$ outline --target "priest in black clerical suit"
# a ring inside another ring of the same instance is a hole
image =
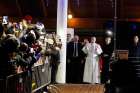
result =
[[[83,52],[82,51],[82,47],[81,43],[78,42],[79,38],[77,35],[75,35],[73,41],[69,42],[67,45],[67,68],[66,66],[67,70],[66,68],[67,72],[67,82],[70,83],[81,83],[82,81],[83,75],[81,74],[82,72],[81,73],[82,58]]]
[[[111,38],[112,37],[106,37],[105,40],[105,42],[102,47],[103,51],[102,57],[103,55],[103,61],[104,59],[102,66],[101,80],[101,82],[105,84],[105,82],[106,84],[109,79],[109,73],[110,61],[112,60],[110,60],[112,56],[114,48]]]

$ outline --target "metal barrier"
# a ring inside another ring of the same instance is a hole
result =
[[[26,71],[15,75],[11,75],[9,76],[5,79],[0,80],[0,93],[41,93],[42,88],[45,88],[43,87],[47,88],[46,86],[50,84],[51,76],[51,69],[48,63],[46,64],[44,64],[36,66],[32,68],[32,71]]]
[[[6,82],[6,93],[31,93],[31,89],[32,79],[31,72],[27,71],[24,72],[16,75],[14,75],[8,76]]]
[[[24,71],[26,72],[23,72],[19,74],[11,75],[6,78],[7,79],[0,80],[0,93],[31,93],[31,82],[32,78],[29,71]]]
[[[43,91],[40,89],[42,89],[48,85],[50,84],[51,78],[51,69],[49,65],[50,64],[42,64],[44,65],[40,65],[33,68],[33,72],[32,77],[33,75],[32,82],[33,82],[32,85],[33,85],[32,89],[32,93],[41,93],[37,91]]]

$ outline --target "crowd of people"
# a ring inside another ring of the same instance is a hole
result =
[[[31,70],[34,65],[34,63],[37,63],[40,58],[45,59],[44,63],[43,64],[46,62],[47,63],[50,65],[51,73],[51,82],[54,83],[55,81],[56,74],[58,65],[59,65],[60,61],[60,56],[59,52],[61,47],[61,41],[59,37],[54,34],[56,33],[48,34],[46,33],[45,28],[43,23],[37,22],[36,24],[32,24],[30,19],[29,21],[24,19],[20,22],[9,22],[6,24],[4,24],[0,23],[0,61],[1,59],[0,68],[0,79],[6,79],[7,76],[17,74],[29,70],[27,71],[31,71]]]
[[[45,57],[45,61],[43,62],[49,62],[51,69],[51,82],[53,83],[57,83],[56,80],[56,76],[58,68],[58,66],[60,62],[60,57],[61,41],[59,37],[55,35],[55,33],[51,34],[49,37],[47,33],[46,33],[44,25],[42,23],[38,22],[35,24],[31,24],[31,21],[28,21],[23,19],[22,21],[18,23],[14,22],[9,22],[6,24],[0,24],[0,58],[1,62],[0,69],[0,79],[3,79],[10,75],[20,73],[27,70],[31,70],[32,66],[38,61],[40,57]],[[67,34],[67,53],[66,58],[67,56],[66,65],[66,82],[69,83],[90,83],[94,84],[99,83],[107,83],[109,80],[110,59],[114,56],[114,46],[111,37],[106,37],[102,46],[98,43],[96,41],[96,37],[94,36],[89,39],[85,38],[83,42],[79,42],[79,35],[75,35],[72,39],[71,34]],[[134,36],[134,43],[129,49],[129,56],[134,57],[140,57],[140,49],[139,38],[138,36]],[[47,55],[47,60],[46,58]]]
[[[6,24],[0,24],[0,58],[1,62],[0,69],[0,78],[3,79],[10,75],[20,73],[27,70],[31,70],[34,64],[38,61],[40,57],[45,57],[45,61],[43,62],[49,62],[51,69],[51,81],[52,83],[56,83],[56,76],[58,68],[58,66],[60,62],[60,54],[59,52],[61,48],[61,41],[59,37],[55,35],[55,33],[51,34],[49,37],[47,33],[46,33],[44,25],[42,23],[38,22],[36,24],[32,24],[31,21],[28,21],[23,19],[21,22],[9,22]],[[66,82],[69,83],[102,83],[100,82],[106,83],[109,78],[109,64],[113,51],[113,45],[111,41],[111,37],[109,37],[105,38],[105,42],[103,46],[99,45],[101,44],[96,43],[96,38],[95,36],[91,37],[91,38],[90,42],[86,37],[83,41],[84,42],[79,42],[79,36],[75,35],[72,39],[70,34],[68,34],[67,37],[67,51],[66,78]],[[101,56],[105,62],[101,63]]]

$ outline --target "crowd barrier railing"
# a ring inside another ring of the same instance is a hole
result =
[[[28,71],[23,72],[18,74],[8,76],[6,79],[1,79],[0,82],[0,93],[31,93],[31,87],[32,83],[31,85],[32,81],[31,76],[30,76]]]
[[[33,69],[32,78],[32,93],[36,93],[37,91],[41,91],[42,88],[50,84],[51,78],[51,69],[49,64],[42,64],[44,65],[39,65],[34,67]]]
[[[42,93],[38,91],[42,91],[43,88],[50,84],[51,76],[51,71],[50,71],[51,69],[49,65],[49,63],[43,63],[45,64],[41,64],[37,66],[34,66],[32,69],[32,71],[24,71],[24,72],[13,75],[8,76],[6,79],[0,79],[0,93]]]

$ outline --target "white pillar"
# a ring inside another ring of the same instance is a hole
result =
[[[67,28],[67,16],[68,4],[68,0],[57,0],[57,35],[59,35],[61,39],[62,43],[62,47],[60,53],[60,62],[61,62],[58,68],[57,76],[56,77],[56,81],[59,83],[65,83],[66,81],[66,42]]]

